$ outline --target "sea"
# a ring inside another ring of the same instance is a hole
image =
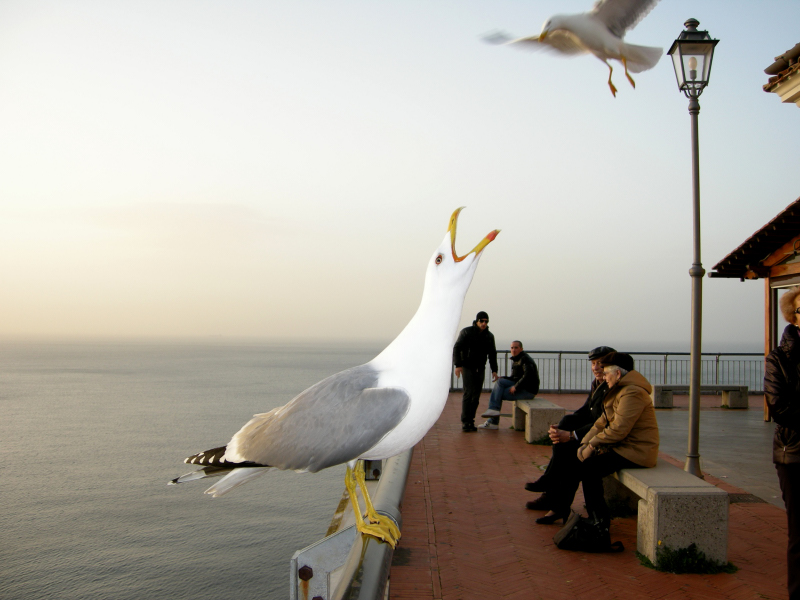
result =
[[[290,559],[295,552],[323,537],[343,492],[344,466],[310,474],[274,471],[216,500],[204,494],[208,480],[168,487],[168,480],[194,469],[182,462],[186,456],[224,444],[254,414],[271,410],[328,375],[373,359],[381,346],[212,340],[144,340],[0,340],[0,599],[7,600],[259,599],[284,598],[288,595]]]

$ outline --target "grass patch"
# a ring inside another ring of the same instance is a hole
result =
[[[709,574],[726,573],[731,574],[737,572],[738,568],[730,562],[724,564],[707,558],[703,552],[698,550],[694,543],[686,548],[674,550],[668,547],[659,548],[657,552],[657,564],[653,564],[647,557],[637,551],[636,555],[642,565],[659,571],[680,574]]]

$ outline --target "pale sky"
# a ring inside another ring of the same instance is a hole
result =
[[[303,340],[390,340],[401,330],[418,306],[426,261],[443,238],[451,211],[463,205],[457,245],[462,254],[493,228],[503,231],[485,252],[465,303],[464,326],[485,309],[500,347],[519,337],[528,348],[579,349],[603,343],[627,349],[688,350],[692,251],[690,123],[686,99],[678,90],[669,56],[636,77],[635,91],[615,66],[616,99],[608,92],[606,67],[591,55],[570,59],[485,44],[480,37],[498,29],[516,36],[535,34],[552,14],[588,11],[591,0],[391,1],[7,1],[0,8],[0,337],[40,336],[281,338]],[[707,270],[800,195],[797,176],[800,109],[762,91],[772,59],[799,42],[800,1],[664,0],[626,37],[626,42],[667,48],[692,16],[718,40],[710,85],[700,99],[701,186],[704,266]],[[763,283],[704,279],[704,351],[762,349]]]

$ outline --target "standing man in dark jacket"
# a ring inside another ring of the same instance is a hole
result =
[[[537,481],[526,483],[525,490],[544,493],[538,498],[526,503],[526,508],[534,510],[550,510],[552,506],[547,496],[548,490],[552,495],[565,480],[565,473],[576,468],[578,463],[577,452],[580,442],[596,421],[603,413],[603,402],[608,391],[608,386],[603,377],[602,359],[616,350],[607,346],[600,346],[590,351],[588,355],[594,377],[588,397],[583,406],[571,414],[565,415],[557,425],[551,425],[548,433],[553,445],[552,457],[544,473]]]
[[[485,365],[488,357],[492,374],[492,382],[496,381],[498,369],[494,336],[488,329],[489,318],[487,312],[479,311],[472,325],[461,330],[454,347],[453,356],[456,377],[463,377],[463,392],[461,422],[463,432],[477,432],[474,421],[485,376]]]
[[[500,410],[503,400],[521,400],[534,398],[538,392],[540,383],[537,366],[531,357],[523,351],[522,341],[516,340],[511,343],[510,350],[512,365],[511,376],[498,379],[491,393],[489,407],[481,416],[487,419],[480,428],[498,430]]]
[[[790,600],[800,600],[800,334],[800,285],[789,289],[781,298],[780,306],[783,316],[790,324],[785,328],[780,345],[767,355],[765,367],[764,388],[770,416],[777,423],[773,440],[773,461],[776,467],[788,520],[788,546],[787,555],[788,577],[788,589]]]

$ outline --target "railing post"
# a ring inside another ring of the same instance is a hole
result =
[[[668,384],[667,378],[668,372],[668,354],[664,355],[663,377],[663,384],[666,385]]]
[[[558,376],[557,387],[558,393],[560,393],[562,388],[561,383],[562,358],[562,354],[563,353],[559,352],[558,357],[558,361],[557,378]]]
[[[719,384],[719,365],[720,355],[718,354],[716,355],[715,366],[715,384]]]

